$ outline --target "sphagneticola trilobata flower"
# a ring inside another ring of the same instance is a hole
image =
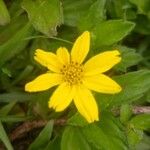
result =
[[[77,109],[82,116],[90,123],[99,120],[99,113],[97,104],[95,99],[91,91],[92,90],[97,92],[109,94],[113,94],[117,93],[121,91],[121,87],[113,80],[104,74],[105,72],[109,70],[115,65],[121,61],[120,53],[118,50],[106,51],[95,56],[94,56],[85,62],[84,61],[89,51],[90,47],[90,32],[86,31],[77,38],[73,46],[70,55],[66,47],[61,47],[57,49],[56,54],[39,49],[36,49],[34,59],[39,63],[45,67],[49,70],[44,74],[40,75],[32,81],[25,85],[25,91],[32,92],[37,92],[46,90],[54,86],[58,85],[58,86],[50,98],[48,103],[48,107],[53,109],[57,112],[63,111],[73,101]]]

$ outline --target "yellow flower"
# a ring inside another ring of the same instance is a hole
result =
[[[49,70],[48,72],[39,76],[35,79],[25,85],[25,90],[31,92],[36,92],[46,90],[54,86],[59,85],[50,98],[48,104],[49,108],[53,108],[57,112],[63,111],[69,104],[73,101],[79,112],[89,123],[99,120],[98,107],[94,98],[90,90],[96,91],[96,92],[113,94],[121,91],[121,87],[117,83],[107,76],[102,74],[112,68],[115,65],[121,61],[120,53],[116,50],[104,52],[95,56],[90,59],[85,63],[83,62],[89,51],[90,45],[90,33],[86,30],[82,35],[78,37],[74,44],[70,55],[67,48],[61,47],[57,50],[56,54],[50,52],[46,52],[38,48],[35,53],[35,60],[42,65],[48,68]]]

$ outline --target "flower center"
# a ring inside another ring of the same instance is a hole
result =
[[[72,85],[82,83],[81,78],[82,80],[83,74],[83,66],[80,64],[76,62],[71,61],[70,64],[66,65],[63,65],[62,69],[61,70],[61,74],[63,74],[63,79],[64,81],[69,83],[69,85]]]

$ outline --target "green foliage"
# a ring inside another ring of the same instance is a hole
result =
[[[61,141],[60,137],[56,137],[56,138],[52,140],[54,141],[50,141],[44,150],[50,150],[53,149],[51,150],[57,149],[55,150],[59,149],[58,150],[60,149],[60,139]]]
[[[121,150],[128,149],[127,142],[127,140],[124,132],[123,131],[123,127],[118,119],[117,120],[113,117],[111,113],[106,112],[102,112],[102,117],[99,123],[92,124],[90,125],[86,123],[83,124],[84,120],[84,118],[82,118],[78,115],[77,114],[73,117],[75,118],[71,118],[68,123],[73,126],[75,127],[71,128],[73,127],[67,127],[70,128],[66,130],[68,131],[69,132],[65,133],[64,131],[65,136],[67,133],[66,141],[68,144],[72,145],[73,142],[71,140],[69,141],[68,139],[71,139],[71,133],[74,128],[75,129],[78,130],[83,134],[81,138],[85,138],[90,144],[91,149],[92,149],[92,145],[97,149],[107,150],[108,149],[111,147],[112,150]],[[72,137],[76,137],[75,135]],[[111,140],[109,139],[111,136]],[[88,144],[84,144],[85,146]],[[68,130],[71,130],[72,131],[69,131]],[[77,131],[75,132],[76,134],[77,132]],[[82,145],[84,143],[83,141]],[[65,145],[67,144],[62,144]],[[78,149],[80,148],[75,148]],[[74,139],[73,141],[75,141]],[[77,141],[76,143],[78,143]],[[102,139],[104,140],[101,140]],[[76,145],[77,147],[77,144]]]
[[[115,49],[119,49],[121,53],[122,59],[121,63],[119,63],[116,67],[117,70],[120,71],[126,72],[128,68],[137,64],[142,60],[142,56],[135,51],[135,49],[126,47],[124,46],[116,46]]]
[[[150,1],[148,0],[142,0],[144,1],[138,0],[129,0],[130,2],[137,6],[138,10],[139,13],[148,14],[149,16],[150,11],[149,7],[150,5]]]
[[[47,145],[47,144],[49,141],[51,137],[53,128],[53,121],[49,121],[42,131],[40,133],[33,143],[32,143],[28,149],[30,150],[41,149],[42,150],[45,145]]]
[[[94,41],[94,45],[96,48],[104,46],[112,45],[112,44],[116,43],[125,37],[134,27],[134,23],[128,21],[116,20],[108,20],[110,21],[106,21],[96,25],[93,30],[92,32],[93,34]]]
[[[79,113],[77,113],[74,115],[70,118],[69,118],[67,123],[70,125],[75,126],[79,126],[83,127],[89,124],[87,122]]]
[[[17,102],[12,102],[8,103],[5,107],[4,105],[0,110],[0,114],[3,115],[7,115],[9,113],[16,103]]]
[[[92,3],[92,1],[90,0],[75,0],[77,1],[71,0],[65,0],[63,1],[64,13],[64,23],[67,25],[71,26],[75,26],[79,23],[77,22],[80,22],[81,17],[85,16],[88,10]]]
[[[145,130],[150,129],[150,115],[148,114],[140,114],[142,115],[138,115],[136,116],[131,119],[130,123],[134,125],[134,127],[138,129]]]
[[[86,14],[87,15],[82,16],[80,20],[79,19],[78,27],[81,31],[88,30],[92,30],[93,27],[97,24],[98,24],[104,20],[105,20],[106,17],[105,12],[105,6],[106,0],[98,0],[96,1],[91,5]]]
[[[10,22],[10,16],[5,4],[3,1],[4,0],[0,0],[0,25],[5,25]]]
[[[136,149],[139,150],[143,149],[144,150],[148,150],[150,146],[149,140],[150,140],[149,136],[145,135],[144,135],[142,140],[143,141],[139,143],[141,144],[137,144]]]
[[[24,39],[32,34],[32,30],[30,24],[28,24],[26,25],[19,30],[14,36],[2,45],[0,47],[0,66],[1,66],[7,61],[13,57],[18,53],[24,49],[29,41]]]
[[[128,104],[123,104],[120,109],[120,120],[122,123],[126,123],[130,118],[132,114],[132,109],[130,105]]]
[[[131,149],[135,149],[134,146],[136,145],[142,140],[143,136],[143,131],[137,129],[131,128],[132,129],[128,129],[127,133],[128,139],[128,141],[130,145]]]
[[[138,110],[136,114],[133,110],[138,108],[149,111],[150,101],[150,45],[149,41],[150,37],[150,0],[61,0],[22,0],[8,1],[0,0],[0,149],[17,150],[21,149],[38,150],[150,150],[150,115],[146,112],[142,113]],[[44,92],[34,93],[28,93],[24,91],[24,85],[39,75],[47,71],[46,69],[39,65],[33,60],[35,49],[40,48],[54,53],[58,47],[64,46],[71,50],[72,45],[75,40],[82,32],[87,30],[91,32],[91,37],[90,54],[91,57],[100,52],[108,50],[120,50],[122,61],[109,71],[105,73],[122,86],[122,91],[117,94],[107,94],[93,93],[98,105],[100,121],[89,124],[77,111],[73,103],[65,110],[61,112],[55,112],[49,109],[47,105],[49,99],[55,87]],[[39,121],[48,122],[47,124],[39,125]],[[37,124],[31,125],[36,120]]]
[[[131,103],[137,100],[142,97],[150,89],[149,84],[150,86],[150,71],[148,70],[141,70],[139,71],[133,72],[125,74],[125,75],[118,76],[114,79],[121,85],[123,89],[120,93],[113,95],[97,95],[98,99],[99,99],[99,103],[100,103],[106,107],[112,107],[117,106],[123,104]]]
[[[10,142],[6,132],[5,131],[1,122],[0,123],[0,132],[1,130],[0,134],[0,138],[3,142],[7,148],[9,150],[13,150],[13,148]]]
[[[5,145],[8,150],[13,150],[13,148],[10,141],[4,128],[1,121],[0,122],[0,132],[1,130],[0,134],[0,138],[1,140]],[[0,114],[4,116],[6,116],[13,107],[15,104],[15,102],[14,102],[7,104],[7,105],[0,109]]]
[[[91,150],[91,149],[88,143],[83,136],[83,135],[80,130],[79,128],[75,127],[73,127],[69,126],[68,128],[67,126],[63,134],[61,144],[61,149],[64,150],[70,150],[68,149],[72,148],[72,150],[76,150],[81,149]]]
[[[24,0],[22,4],[23,8],[27,11],[30,22],[32,23],[36,30],[37,30],[49,36],[54,35],[56,35],[56,29],[59,24],[60,26],[63,21],[62,9],[60,3],[60,1],[58,0],[49,1],[45,0],[43,1],[39,0],[35,1],[29,0]]]

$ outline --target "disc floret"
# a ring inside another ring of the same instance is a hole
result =
[[[63,67],[61,69],[61,73],[63,76],[63,80],[69,84],[69,85],[73,85],[82,83],[83,71],[83,65],[78,63],[78,62],[71,61],[69,64],[63,65]]]

